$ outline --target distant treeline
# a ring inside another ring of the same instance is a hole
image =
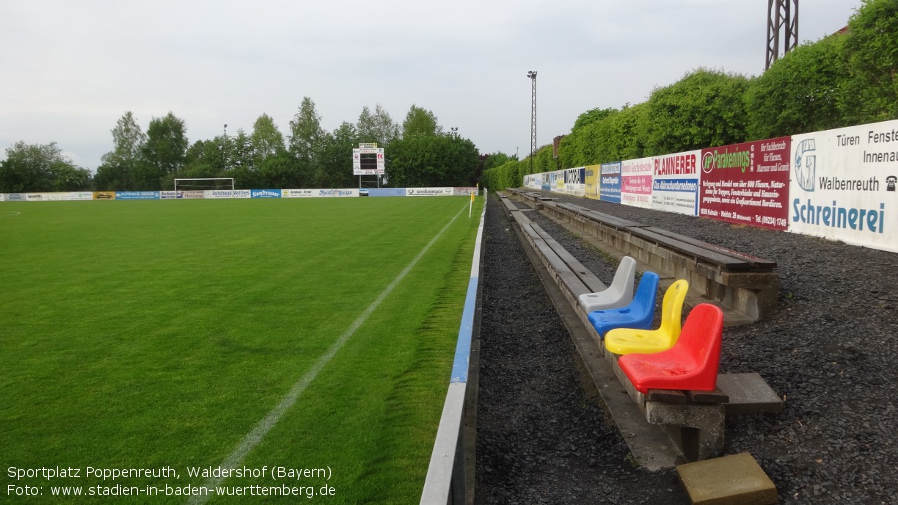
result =
[[[570,133],[560,140],[557,159],[553,159],[553,145],[544,146],[530,159],[518,160],[508,159],[484,172],[482,182],[488,188],[520,187],[525,174],[646,157],[887,120],[898,119],[898,0],[865,0],[850,19],[846,30],[796,48],[772,64],[761,76],[750,77],[699,67],[671,86],[655,88],[647,102],[618,108],[593,109],[579,115]]]
[[[233,177],[237,188],[338,188],[357,187],[361,181],[353,173],[352,150],[360,143],[375,143],[385,148],[388,180],[392,187],[437,186],[473,186],[482,167],[479,153],[473,142],[458,135],[456,130],[445,133],[433,112],[412,104],[401,126],[378,104],[374,110],[364,107],[356,123],[344,122],[331,133],[323,129],[314,102],[306,96],[290,123],[288,136],[281,133],[270,116],[263,114],[255,121],[251,133],[242,129],[207,140],[188,141],[185,122],[170,112],[164,116],[152,118],[145,132],[131,111],[126,112],[111,131],[113,149],[102,156],[102,162],[94,173],[73,163],[56,143],[30,145],[20,141],[6,149],[7,159],[0,162],[0,193],[106,190],[128,191],[173,189],[174,178]],[[379,185],[372,176],[361,182],[365,185]]]

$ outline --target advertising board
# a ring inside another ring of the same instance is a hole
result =
[[[786,230],[788,225],[790,137],[782,137],[773,139],[737,144],[701,150],[701,177],[699,215],[729,222],[782,230]]]
[[[600,165],[589,165],[584,168],[584,196],[591,199],[599,199],[600,193],[600,179],[599,179],[601,167]]]
[[[689,215],[698,215],[698,193],[700,172],[697,165],[702,151],[697,150],[653,157],[652,209]]]
[[[605,163],[601,165],[600,198],[601,200],[613,203],[621,203],[621,162],[615,162],[613,163]]]
[[[449,187],[433,187],[431,188],[406,188],[406,196],[453,196],[453,188]]]
[[[585,167],[577,167],[564,170],[564,184],[563,193],[575,196],[585,196],[585,185],[584,181],[585,177]]]
[[[642,159],[628,160],[621,162],[621,174],[620,203],[630,206],[644,208],[651,208],[652,202],[652,188],[653,158],[640,158]]]
[[[792,172],[789,189],[789,231],[813,235],[884,250],[898,252],[898,128],[898,121],[884,122],[792,136],[791,150]]]

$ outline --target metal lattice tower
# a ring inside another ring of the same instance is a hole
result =
[[[537,71],[528,71],[527,76],[532,82],[532,98],[531,121],[531,135],[530,158],[530,173],[533,174],[533,156],[537,148],[537,118],[536,114],[537,110],[536,91],[536,83]]]
[[[798,0],[768,0],[767,46],[765,71],[781,56],[780,50],[784,54],[797,46],[798,42]]]

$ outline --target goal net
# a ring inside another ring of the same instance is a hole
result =
[[[174,191],[192,191],[215,190],[228,190],[232,191],[235,189],[234,184],[234,178],[180,178],[174,180]]]

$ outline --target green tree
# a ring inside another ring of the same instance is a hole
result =
[[[399,138],[399,127],[392,119],[389,113],[378,103],[373,114],[367,106],[363,108],[356,125],[358,134],[359,142],[376,143],[382,147],[386,146],[394,139]]]
[[[700,68],[687,75],[675,84],[654,90],[648,102],[648,114],[651,119],[647,133],[646,143],[647,155],[656,155],[740,142],[745,139],[746,114],[744,96],[749,80],[743,76]]]
[[[894,119],[898,118],[898,0],[863,0],[861,7],[857,9],[848,24],[849,34],[845,49],[850,78],[846,83],[845,103],[843,107],[845,117],[852,123],[859,123]]]
[[[105,190],[128,190],[135,188],[134,177],[139,170],[142,162],[142,150],[147,140],[147,136],[142,130],[132,112],[128,110],[117,122],[116,126],[111,131],[113,138],[113,150],[103,155],[94,180],[98,189]]]
[[[279,130],[271,117],[264,113],[253,123],[253,131],[250,137],[254,152],[255,162],[257,166],[266,159],[273,156],[277,156],[285,150],[284,136]]]
[[[321,125],[321,117],[317,112],[314,102],[308,97],[304,97],[298,110],[294,117],[290,122],[291,134],[289,141],[290,149],[291,153],[298,159],[311,163],[314,158],[315,150],[318,146],[325,133]]]
[[[843,58],[846,35],[836,34],[814,43],[804,44],[789,52],[772,64],[765,73],[751,80],[745,95],[747,118],[747,139],[763,139],[814,131],[824,130],[846,125],[843,120],[840,105],[843,101],[842,94],[843,85],[848,77],[848,71]]]
[[[358,182],[353,174],[352,165],[352,149],[358,146],[358,134],[354,124],[343,122],[339,127],[325,137],[315,173],[315,185],[322,188],[336,188],[355,187]]]
[[[211,140],[199,140],[193,143],[186,151],[184,169],[176,176],[186,178],[206,178],[223,176],[225,170],[227,153],[231,150],[229,139],[223,136],[217,136]]]
[[[294,161],[291,168],[284,167],[281,163],[277,163],[278,180],[283,180],[283,170],[296,170],[294,176],[287,178],[295,182],[290,186],[282,187],[311,187],[314,174],[314,168],[326,132],[321,125],[321,119],[316,110],[314,102],[308,97],[304,97],[298,110],[290,124],[291,134],[289,141],[289,149]]]
[[[161,189],[163,182],[178,174],[184,166],[188,144],[184,121],[177,117],[170,111],[165,117],[152,119],[147,130],[147,139],[141,150],[144,162],[134,178],[136,190],[156,190]]]
[[[427,135],[431,136],[441,134],[443,129],[439,124],[436,116],[432,111],[426,110],[413,104],[408,112],[402,125],[402,137],[407,138],[416,135]]]
[[[579,115],[571,131],[575,131],[588,125],[603,120],[618,111],[613,108],[607,108],[603,109],[599,108],[595,108]]]
[[[479,165],[479,154],[475,145],[470,140],[451,135],[441,135],[433,136],[418,135],[407,138],[397,139],[390,143],[387,150],[388,163],[386,171],[391,185],[398,187],[431,186],[450,186],[473,185]]]
[[[20,141],[6,149],[6,159],[0,162],[0,192],[11,193],[89,190],[91,185],[90,171],[75,166],[69,158],[63,155],[61,150],[55,142],[44,145],[36,144],[30,145]]]

